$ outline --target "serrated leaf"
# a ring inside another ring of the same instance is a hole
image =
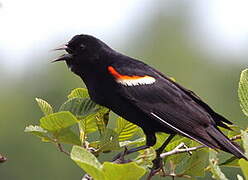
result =
[[[93,114],[89,116],[80,120],[79,123],[80,136],[81,142],[84,142],[87,137],[88,134],[96,131],[97,130],[96,119],[95,115]]]
[[[91,153],[89,152],[84,148],[77,146],[73,146],[73,147],[71,151],[71,159],[81,168],[88,174],[96,180],[105,180],[105,177],[103,171],[101,170],[102,166],[95,156]]]
[[[73,98],[66,101],[66,102],[62,104],[59,110],[60,111],[69,111],[76,116],[82,118],[94,113],[96,113],[100,108],[101,107],[88,98]]]
[[[80,120],[79,124],[80,134],[80,138],[83,143],[87,137],[88,134],[93,132],[97,131],[98,128],[99,130],[99,124],[96,123],[100,123],[97,121],[100,120],[100,119],[105,117],[103,116],[110,111],[106,108],[101,106],[99,106],[98,112],[90,114],[89,115],[85,117],[81,117]]]
[[[72,90],[70,94],[68,95],[68,99],[75,98],[88,98],[89,97],[88,90],[85,88],[77,88],[73,90]]]
[[[133,136],[136,132],[138,129],[137,125],[134,124],[126,120],[121,117],[120,117],[118,118],[117,119],[117,126],[116,130],[115,130],[118,135],[118,139],[120,142],[123,141],[129,140],[129,139],[133,137]]]
[[[46,101],[39,98],[37,98],[35,99],[39,106],[41,110],[44,114],[44,115],[48,115],[53,113],[53,110],[50,104],[46,102]]]
[[[56,132],[56,136],[57,142],[62,143],[70,144],[75,145],[81,145],[81,142],[79,136],[72,131],[71,129],[68,128],[60,130],[57,134]]]
[[[96,116],[96,122],[98,129],[98,130],[101,136],[103,134],[106,129],[107,125],[109,121],[109,112],[110,112],[106,107],[104,111],[104,108],[102,111],[101,109],[99,113],[98,111],[98,116]]]
[[[248,161],[244,160],[245,159],[240,159],[239,162],[239,164],[243,173],[245,177],[245,179],[248,179]]]
[[[43,140],[41,141],[48,142],[52,142],[53,140],[49,137],[47,133],[48,133],[46,130],[39,126],[35,126],[31,125],[27,127],[26,127],[24,131],[25,132],[30,133],[36,136],[37,136]]]
[[[104,173],[107,180],[138,180],[145,174],[146,170],[143,168],[139,166],[134,162],[132,162],[124,164],[116,164],[109,162],[104,162],[102,169]]]
[[[241,73],[239,85],[238,92],[238,94],[240,101],[241,108],[243,112],[247,117],[248,115],[248,69],[246,69],[241,72]]]
[[[61,129],[69,127],[78,122],[77,118],[71,113],[67,111],[61,111],[63,112],[54,113],[44,117],[40,119],[40,123],[41,127],[45,129],[50,131],[54,131],[61,130]]]
[[[210,169],[212,173],[214,179],[219,180],[228,180],[224,174],[221,170],[219,166],[218,165],[217,153],[216,152],[211,150],[209,153],[209,161]]]
[[[200,149],[196,151],[192,152],[192,154],[189,159],[185,165],[185,169],[183,173],[184,174],[192,176],[204,176],[205,174],[205,167],[207,166],[209,151],[208,153],[208,149],[204,148],[205,149]]]
[[[114,130],[110,129],[107,128],[102,136],[101,135],[99,142],[100,140],[100,144],[99,147],[100,145],[99,151],[105,151],[116,150],[120,149],[120,146],[118,140],[118,135]]]

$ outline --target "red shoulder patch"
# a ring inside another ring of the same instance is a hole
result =
[[[108,66],[108,70],[111,75],[114,76],[117,82],[122,84],[126,86],[134,86],[138,85],[151,84],[155,82],[155,79],[153,77],[145,75],[146,76],[140,76],[132,75],[134,76],[123,75],[118,72],[114,67],[110,66]]]
[[[118,72],[113,68],[115,67],[109,66],[108,65],[108,70],[111,75],[112,75],[117,79],[136,79],[146,77],[144,76],[131,76],[123,75]]]

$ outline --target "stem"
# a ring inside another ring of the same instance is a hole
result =
[[[186,146],[185,145],[184,143],[180,143],[179,145],[172,150],[168,152],[163,153],[159,156],[162,158],[164,158],[171,155],[180,153],[191,152],[201,148],[207,147],[203,145],[202,145],[194,147],[181,149],[181,148]]]
[[[70,156],[70,153],[68,151],[64,150],[63,146],[61,145],[63,144],[57,143],[58,149],[61,150],[59,151],[64,153],[68,156]]]

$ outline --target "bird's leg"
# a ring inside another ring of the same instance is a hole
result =
[[[146,135],[146,145],[145,145],[138,147],[134,148],[127,150],[129,149],[125,149],[124,152],[121,152],[116,155],[113,159],[112,162],[117,160],[121,160],[119,161],[122,162],[124,161],[124,156],[127,155],[128,155],[135,152],[146,149],[152,146],[156,143],[156,138],[155,133],[151,133],[151,132],[144,131],[144,132]]]
[[[128,150],[125,146],[125,150],[124,151],[117,154],[112,160],[112,162],[117,160],[124,161],[124,156],[128,155],[135,152],[148,148],[150,147],[146,145],[144,145],[142,146],[130,149]]]
[[[163,166],[163,162],[161,157],[160,156],[160,155],[163,151],[165,148],[173,138],[174,138],[175,134],[171,134],[165,141],[162,145],[162,146],[157,149],[156,152],[156,158],[151,162],[153,162],[153,166],[150,173],[149,174],[147,179],[151,178],[153,176],[162,169]]]

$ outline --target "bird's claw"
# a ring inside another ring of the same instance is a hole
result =
[[[112,162],[114,162],[118,164],[122,164],[127,163],[132,161],[130,160],[126,160],[124,159],[125,155],[127,155],[128,150],[126,146],[123,148],[125,148],[123,152],[118,153],[112,160]]]
[[[164,173],[163,164],[162,158],[160,156],[156,156],[158,157],[152,161],[153,163],[153,167],[152,167],[150,172],[147,178],[147,180],[151,180],[152,177],[156,174],[161,171]]]

